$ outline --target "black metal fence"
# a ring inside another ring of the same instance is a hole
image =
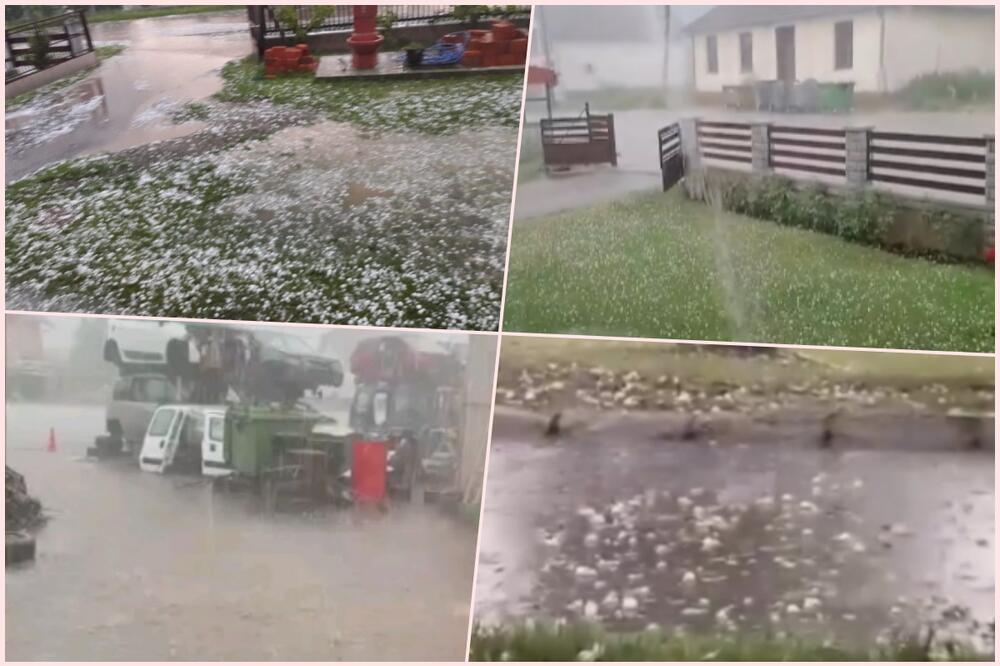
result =
[[[94,51],[86,19],[83,11],[76,11],[34,21],[20,23],[6,28],[5,33],[5,82],[15,81],[47,68]]]
[[[473,18],[467,7],[457,13],[455,5],[378,5],[378,11],[381,22],[399,26],[459,20],[469,20]],[[253,37],[259,52],[263,52],[263,44],[267,40],[276,38],[283,41],[292,37],[294,33],[287,24],[283,25],[279,18],[281,7],[266,5],[248,5],[248,16]],[[325,6],[326,15],[311,28],[310,32],[326,32],[350,29],[353,24],[353,6],[349,5]],[[531,5],[513,5],[509,6],[486,6],[486,11],[473,17],[479,22],[504,15],[517,18],[530,16]],[[317,6],[292,6],[299,26],[311,26]]]

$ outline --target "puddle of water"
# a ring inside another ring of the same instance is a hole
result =
[[[161,660],[459,660],[464,657],[476,532],[428,507],[393,506],[388,513],[370,517],[334,510],[309,514],[264,515],[249,495],[217,493],[196,477],[146,475],[124,461],[101,463],[83,461],[84,450],[103,429],[103,408],[16,404],[7,407],[7,462],[26,476],[30,492],[41,500],[52,518],[38,533],[38,554],[35,563],[6,569],[7,656],[17,660],[83,660],[136,661]],[[45,453],[42,446],[50,426],[56,429],[59,453]]]
[[[912,627],[935,620],[945,632],[983,645],[994,617],[994,533],[992,455],[903,451],[821,451],[764,443],[741,447],[729,442],[714,446],[643,440],[626,423],[549,448],[511,439],[493,439],[476,596],[476,618],[487,622],[528,616],[594,620],[614,630],[639,630],[652,622],[666,629],[776,631],[842,641],[871,641],[892,627]],[[943,621],[953,607],[965,609],[969,617]]]
[[[165,120],[163,110],[190,101],[207,98],[222,88],[219,72],[227,61],[250,54],[252,46],[244,16],[241,11],[201,17],[178,17],[98,24],[91,29],[96,44],[125,44],[127,48],[123,53],[103,62],[87,79],[62,91],[54,92],[32,102],[24,108],[6,116],[6,181],[10,182],[53,162],[99,152],[114,151],[151,142],[189,135],[204,127],[199,123],[172,124]]]

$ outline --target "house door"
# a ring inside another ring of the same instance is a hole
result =
[[[776,28],[775,32],[776,52],[777,74],[777,79],[782,81],[790,82],[794,81],[796,77],[795,70],[795,30],[794,26],[785,26]]]

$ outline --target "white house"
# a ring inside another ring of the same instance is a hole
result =
[[[726,86],[746,84],[756,80],[804,81],[811,78],[821,83],[853,83],[857,93],[890,93],[898,90],[918,75],[973,70],[994,72],[994,8],[990,6],[891,6],[887,5],[795,6],[774,5],[770,6],[719,6],[686,27],[693,43],[694,86],[699,93],[718,93]]]

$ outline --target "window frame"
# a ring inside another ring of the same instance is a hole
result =
[[[834,22],[834,71],[843,71],[853,69],[854,43],[853,37],[855,32],[853,30],[854,24],[853,20],[846,20]],[[847,44],[841,45],[842,39],[847,40]],[[846,29],[846,33],[842,32]]]
[[[753,33],[749,31],[738,33],[738,37],[740,61],[740,72],[744,74],[749,73],[753,73],[754,69],[753,58]],[[744,50],[744,40],[746,40],[746,50]]]
[[[706,70],[708,74],[719,74],[718,49],[718,40],[717,35],[706,35]]]

